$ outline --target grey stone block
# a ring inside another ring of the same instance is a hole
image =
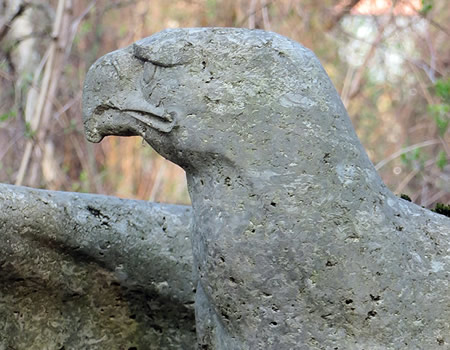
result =
[[[22,187],[0,184],[0,349],[32,350],[129,349],[193,349],[195,344],[194,297],[191,244],[188,238],[191,221],[191,208],[185,206],[167,205],[96,195],[38,190]]]

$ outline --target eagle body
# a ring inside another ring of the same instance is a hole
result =
[[[342,102],[324,70],[313,53],[299,44],[277,34],[258,30],[223,28],[166,30],[99,59],[88,72],[84,89],[83,108],[88,139],[97,143],[106,135],[140,135],[162,155],[185,169],[194,213],[194,223],[191,237],[197,282],[196,319],[199,349],[278,349],[429,349],[450,346],[449,234],[450,220],[396,197],[383,184],[357,138]]]

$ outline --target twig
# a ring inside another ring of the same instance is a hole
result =
[[[443,147],[448,157],[450,157],[450,146],[445,140],[442,136],[439,136],[439,140],[440,140]]]
[[[377,49],[384,52],[388,52],[393,51],[397,55],[401,57],[405,61],[409,63],[414,65],[424,71],[430,79],[432,74],[437,73],[443,76],[446,74],[438,69],[440,68],[436,66],[434,72],[431,72],[431,67],[427,64],[416,59],[412,59],[403,53],[402,51],[396,50],[392,47],[387,47],[383,44],[381,42]],[[372,45],[370,41],[358,37],[352,33],[340,28],[340,32],[347,37],[351,38],[354,41],[358,41],[365,44]]]
[[[385,30],[392,21],[393,19],[392,14],[387,22],[386,22],[379,28],[377,36],[372,44],[370,49],[365,58],[363,63],[356,72],[349,91],[348,98],[351,99],[355,97],[360,91],[363,74],[370,61],[374,55],[379,45],[383,38],[384,32]]]
[[[248,13],[247,16],[242,19],[236,26],[237,27],[242,27],[247,20],[251,21],[250,20],[251,15],[252,16],[254,17],[255,14],[263,9],[263,7],[259,6],[260,7],[256,8],[256,0],[252,0],[252,2],[255,2],[255,5],[250,4],[250,8]],[[266,0],[265,5],[266,7],[270,5],[276,1],[274,0]],[[249,23],[249,28],[252,29],[255,27],[251,28]]]
[[[1,70],[0,71],[0,77],[4,78],[5,80],[12,81],[14,80],[14,77],[6,72],[5,72]]]
[[[410,64],[411,69],[414,73],[416,76],[417,80],[425,98],[426,99],[428,104],[430,105],[434,104],[434,100],[424,83],[420,77],[420,75],[419,75],[416,67],[412,64]]]
[[[3,148],[1,153],[0,154],[0,163],[3,158],[8,152],[10,148],[16,144],[22,137],[21,133],[17,134],[15,138],[14,138]]]
[[[260,0],[260,3],[262,7],[262,16],[265,30],[271,30],[271,26],[268,13],[267,4],[267,0]]]
[[[401,193],[403,190],[414,177],[419,173],[420,169],[414,169],[406,176],[396,188],[394,192],[397,193]],[[426,162],[425,161],[424,168],[427,168],[434,165],[435,163],[435,159],[431,159]]]
[[[422,184],[420,196],[420,204],[421,206],[425,206],[426,199],[428,196],[429,191],[428,186],[428,182],[426,181],[422,181]]]
[[[159,191],[163,180],[163,176],[165,172],[167,165],[167,163],[166,162],[162,162],[161,166],[159,168],[155,179],[153,184],[151,192],[149,197],[149,201],[155,201],[156,196],[158,192]]]
[[[49,90],[52,73],[57,47],[58,36],[61,30],[62,17],[63,17],[65,5],[65,0],[59,0],[54,24],[52,32],[52,41],[48,49],[48,59],[45,66],[43,79],[37,104],[31,125],[31,131],[36,132],[40,126],[43,113]],[[20,165],[15,184],[20,185],[22,184],[29,164],[34,144],[34,140],[28,140],[25,147],[25,151]]]
[[[250,29],[254,29],[255,27],[255,15],[256,13],[255,8],[256,4],[256,0],[251,0],[249,8],[248,23],[248,28]]]
[[[449,193],[447,192],[449,191],[442,190],[436,193],[426,201],[424,201],[423,206],[428,207],[433,203],[438,201],[438,199],[439,199]]]
[[[378,170],[382,168],[384,166],[391,161],[404,154],[408,153],[417,149],[434,145],[441,143],[442,142],[438,139],[433,139],[409,146],[394,153],[385,159],[381,161],[375,165],[375,169]]]
[[[349,64],[347,71],[344,81],[343,86],[341,93],[341,98],[344,105],[347,108],[349,100],[349,92],[353,75],[354,75],[355,70],[353,66]]]
[[[334,9],[335,13],[332,16],[328,24],[326,26],[324,30],[329,31],[334,28],[335,25],[357,5],[360,1],[361,0],[349,0],[346,5],[338,4]]]
[[[98,0],[94,0],[89,3],[89,4],[82,12],[73,22],[71,26],[70,39],[69,38],[70,45],[68,44],[66,48],[66,56],[68,56],[70,52],[71,47],[76,35],[79,25],[81,22],[95,5],[97,1]]]
[[[130,0],[126,1],[122,0],[117,0],[119,1],[112,2],[105,6],[103,13],[107,13],[106,12],[114,9],[118,9],[133,5],[136,3],[136,0]],[[202,4],[203,7],[203,1],[201,4]]]
[[[420,11],[409,2],[408,2],[403,3],[407,6],[409,6],[416,14],[430,22],[431,26],[432,25],[443,32],[447,35],[450,36],[450,32],[445,28],[438,23],[431,19],[425,14]]]
[[[435,76],[436,66],[436,53],[433,46],[429,36],[430,34],[427,30],[426,35],[426,40],[425,40],[430,53],[430,61],[429,68],[430,66],[429,73],[429,77],[432,83],[435,84],[436,80]]]

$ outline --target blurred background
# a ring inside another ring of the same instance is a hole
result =
[[[273,31],[298,41],[315,52],[340,94],[359,137],[384,181],[395,194],[406,193],[418,204],[433,208],[436,202],[448,203],[450,199],[450,27],[450,8],[448,0],[320,0],[101,0],[48,0],[0,0],[0,182],[56,190],[99,193],[162,202],[189,204],[184,173],[180,168],[160,157],[139,138],[107,138],[97,146],[84,140],[81,110],[81,92],[86,71],[94,61],[102,55],[166,28],[212,26],[258,28]]]

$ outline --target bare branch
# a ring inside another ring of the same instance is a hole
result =
[[[404,154],[408,153],[417,149],[434,145],[439,144],[442,142],[438,139],[433,139],[409,146],[398,151],[394,153],[388,157],[379,162],[375,165],[375,169],[378,170],[382,168],[384,166],[391,161]]]
[[[348,96],[348,99],[352,99],[360,92],[363,75],[364,72],[373,56],[374,56],[378,47],[382,41],[384,34],[385,30],[392,21],[394,17],[391,15],[390,19],[380,26],[376,37],[372,44],[370,49],[365,58],[363,64],[359,68],[355,74],[354,78],[351,84]]]
[[[326,31],[329,31],[334,28],[337,23],[346,15],[350,13],[350,11],[361,1],[359,0],[348,0],[343,3],[337,4],[339,5],[334,8],[334,12],[331,17],[331,18],[325,28]]]

